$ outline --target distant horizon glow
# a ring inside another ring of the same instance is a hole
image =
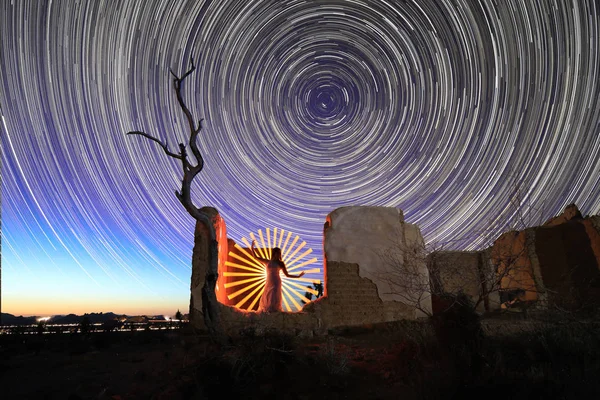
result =
[[[20,316],[99,312],[160,315],[188,312],[195,222],[173,195],[180,185],[181,166],[150,140],[125,134],[138,129],[165,141],[173,151],[188,136],[187,123],[176,100],[169,68],[181,75],[193,56],[198,69],[183,83],[183,96],[195,119],[205,118],[198,144],[206,165],[193,184],[192,196],[197,207],[214,206],[226,221],[228,236],[239,244],[245,233],[275,227],[300,235],[313,250],[319,267],[323,264],[323,227],[328,213],[341,206],[380,206],[401,208],[407,221],[418,225],[426,241],[455,249],[473,250],[512,225],[523,211],[535,223],[557,215],[572,202],[585,214],[600,214],[600,40],[600,10],[597,0],[532,1],[369,0],[305,2],[295,0],[239,1],[81,1],[20,0],[2,3],[0,14],[0,119],[2,210],[2,311]]]

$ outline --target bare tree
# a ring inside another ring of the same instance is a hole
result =
[[[533,271],[524,264],[526,247],[515,246],[515,240],[509,238],[503,247],[490,248],[476,252],[448,251],[442,246],[431,245],[427,247],[423,242],[407,245],[402,239],[402,235],[398,234],[389,243],[389,247],[378,253],[382,263],[376,277],[387,285],[388,292],[404,303],[413,307],[429,316],[433,316],[433,310],[444,313],[458,302],[465,303],[460,305],[477,310],[499,309],[506,300],[502,296],[507,289],[521,290],[525,292],[536,292],[538,288],[535,281]],[[435,303],[432,310],[426,306],[429,298]],[[428,272],[428,277],[424,276],[424,270]],[[460,292],[467,296],[459,296]]]
[[[204,225],[209,233],[209,265],[202,290],[202,310],[205,324],[211,335],[219,340],[224,337],[221,325],[218,305],[216,297],[215,288],[218,275],[218,246],[215,229],[210,218],[196,207],[191,200],[191,185],[193,180],[204,167],[204,161],[197,144],[198,135],[202,129],[202,119],[195,121],[189,109],[184,102],[181,91],[184,80],[194,72],[196,68],[192,57],[191,67],[180,77],[170,69],[173,79],[174,87],[179,105],[185,115],[189,128],[189,137],[187,145],[179,142],[179,153],[171,152],[166,143],[144,132],[138,131],[131,131],[126,135],[139,135],[159,144],[167,155],[181,162],[183,176],[180,190],[175,190],[175,195],[189,214]],[[188,146],[196,160],[195,165],[189,160],[187,152]]]
[[[442,310],[452,307],[455,303],[468,299],[470,307],[488,310],[502,307],[510,307],[515,300],[544,296],[547,289],[536,280],[535,274],[528,262],[526,228],[543,225],[546,212],[543,202],[540,207],[534,206],[529,197],[524,194],[519,178],[516,174],[509,174],[512,182],[509,202],[504,211],[493,220],[488,221],[485,228],[472,234],[467,243],[465,238],[443,243],[416,243],[409,247],[401,240],[402,234],[397,232],[387,250],[379,253],[382,263],[381,272],[378,277],[387,283],[391,293],[406,303],[415,307],[426,314],[432,314],[421,306],[424,300],[430,297],[434,300],[444,299]],[[477,245],[480,251],[455,251],[451,248]],[[423,265],[427,266],[429,279],[422,280]],[[461,291],[468,296],[457,296]],[[477,268],[467,268],[475,264]],[[499,236],[499,231],[505,233]]]
[[[379,271],[374,274],[378,281],[388,288],[382,289],[385,295],[392,295],[401,302],[418,310],[431,317],[431,309],[427,306],[433,293],[432,286],[425,272],[423,267],[427,262],[427,254],[424,242],[408,244],[403,240],[403,232],[398,232],[393,235],[385,249],[376,252],[381,261]]]

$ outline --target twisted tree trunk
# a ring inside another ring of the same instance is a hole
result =
[[[186,117],[189,126],[190,134],[187,146],[183,143],[179,143],[179,153],[174,153],[169,150],[167,144],[144,132],[138,131],[131,131],[126,135],[139,135],[158,143],[168,156],[181,161],[183,174],[181,190],[175,191],[175,195],[189,214],[196,220],[202,223],[206,228],[209,234],[209,265],[205,276],[205,280],[202,291],[202,311],[205,324],[212,337],[221,343],[226,340],[221,324],[215,289],[218,276],[218,244],[214,227],[209,217],[198,209],[191,200],[191,185],[193,180],[203,168],[204,161],[197,145],[197,137],[202,128],[202,118],[196,125],[191,113],[183,100],[181,92],[181,86],[183,82],[196,68],[192,58],[191,67],[181,78],[171,70],[170,71],[174,78],[174,86],[178,102]],[[196,159],[196,165],[192,164],[188,159],[186,148],[188,145]]]

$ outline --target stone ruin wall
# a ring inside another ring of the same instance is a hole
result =
[[[205,226],[201,223],[197,222],[195,227],[194,238],[194,245],[192,257],[192,273],[191,277],[189,318],[192,321],[203,321],[202,312],[202,291],[209,262],[209,233]],[[226,226],[225,222],[216,209],[211,207],[204,207],[200,210],[212,219],[219,245],[218,250],[219,265],[224,265],[227,260],[228,248],[228,244]],[[217,299],[224,304],[227,300],[223,286],[223,280],[219,280],[215,288]]]
[[[474,276],[497,266],[508,268],[509,273],[503,278],[501,286],[503,290],[522,289],[519,299],[541,309],[556,306],[569,310],[576,310],[587,306],[598,307],[600,303],[600,216],[583,217],[575,205],[569,205],[560,216],[548,220],[544,225],[530,228],[520,231],[512,231],[502,234],[491,247],[480,252],[443,251],[430,254],[428,262],[432,264],[432,269],[443,275],[440,280],[446,291],[452,293],[461,288],[474,299],[480,292],[480,282],[467,279],[462,286],[456,282],[458,276]],[[480,304],[479,311],[493,311],[502,307],[498,292],[490,294],[483,308]],[[439,299],[433,298],[434,314],[438,307]],[[462,271],[457,275],[456,270]]]
[[[428,258],[429,264],[433,265],[430,271],[432,275],[432,280],[441,286],[439,290],[449,293],[456,293],[460,290],[473,299],[478,297],[481,290],[481,271],[490,267],[483,252],[449,251],[431,253]],[[481,313],[499,308],[499,297],[498,293],[492,293],[477,306],[476,310]],[[437,314],[448,308],[449,304],[439,297],[434,295],[432,298],[432,306],[433,314]]]
[[[275,329],[301,335],[323,334],[332,328],[417,318],[422,315],[413,307],[405,305],[392,295],[386,295],[385,282],[377,278],[377,266],[381,261],[377,251],[389,247],[390,231],[405,245],[420,245],[423,240],[417,226],[405,222],[401,211],[395,208],[377,207],[343,207],[332,212],[327,218],[324,230],[324,293],[322,297],[306,305],[301,312],[261,313],[250,311],[242,311],[227,305],[226,296],[219,304],[223,328],[232,335],[245,331],[260,331]],[[193,254],[190,311],[190,321],[195,328],[204,329],[201,292],[208,263],[208,244],[206,228],[197,222]],[[214,208],[201,209],[211,216],[220,235],[219,246],[220,268],[224,263],[232,240],[226,238],[225,223]],[[423,280],[428,278],[425,262],[419,268],[424,274]],[[223,287],[216,287],[217,296],[224,296]],[[423,307],[431,309],[431,299]]]
[[[389,320],[404,318],[412,319],[425,316],[422,312],[413,307],[409,307],[402,302],[402,293],[398,293],[399,289],[389,284],[384,266],[386,262],[384,258],[391,251],[395,251],[394,259],[402,263],[407,262],[406,255],[408,249],[424,249],[424,241],[417,226],[405,222],[401,210],[389,207],[346,207],[338,208],[328,215],[324,230],[324,254],[328,275],[331,267],[336,268],[334,262],[355,264],[359,266],[356,272],[365,281],[371,281],[375,291],[370,297],[389,314]],[[331,279],[327,278],[328,286],[334,285],[340,291],[333,293],[335,299],[339,296],[347,296],[350,302],[357,288],[344,285],[344,280]],[[413,259],[409,261],[418,263],[418,270],[424,282],[428,282],[429,276],[425,260]],[[427,311],[431,310],[431,298],[425,298],[420,306]],[[356,313],[365,312],[361,308],[362,303],[354,300]],[[348,274],[339,274],[343,277]]]
[[[405,222],[401,211],[395,208],[375,207],[342,207],[329,214],[324,227],[324,296],[305,306],[301,312],[270,314],[240,311],[224,304],[229,304],[223,288],[224,279],[219,279],[216,291],[220,304],[223,324],[228,331],[275,329],[310,335],[333,328],[422,317],[421,312],[401,302],[378,272],[381,264],[381,253],[390,248],[401,247],[407,249],[421,246],[423,240],[417,226]],[[451,293],[461,290],[473,298],[477,297],[481,289],[482,274],[488,274],[498,265],[512,269],[510,274],[502,280],[502,289],[523,289],[519,299],[543,309],[553,305],[568,309],[576,309],[590,304],[596,308],[600,303],[600,216],[582,217],[576,206],[568,206],[564,213],[540,226],[502,234],[490,248],[478,252],[446,251],[432,253],[418,267],[426,281],[431,271],[433,280],[441,284],[444,290]],[[194,326],[204,329],[201,292],[208,263],[208,245],[206,229],[199,222],[196,227],[191,286],[190,318]],[[225,222],[214,208],[201,209],[213,218],[219,240],[219,259],[222,266],[227,259],[229,247],[235,245],[231,239],[227,239]],[[494,290],[478,306],[478,312],[495,311],[501,307],[500,294]],[[434,296],[421,306],[436,313],[445,308],[442,300]]]

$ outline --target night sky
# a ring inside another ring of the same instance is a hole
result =
[[[187,124],[177,102],[168,68],[183,74],[193,56],[199,69],[184,82],[183,96],[195,117],[206,119],[198,143],[206,164],[195,182],[193,196],[196,206],[215,206],[226,220],[229,237],[239,242],[242,236],[270,226],[292,231],[308,242],[321,262],[323,225],[326,215],[339,206],[372,205],[402,208],[407,221],[418,224],[428,242],[467,250],[481,245],[490,236],[482,231],[501,233],[522,212],[539,222],[560,212],[567,204],[575,202],[584,214],[600,214],[600,8],[596,0],[275,1],[68,1],[0,0],[0,98],[2,161],[2,312],[27,315],[112,311],[132,314],[188,312],[194,222],[173,194],[180,187],[181,167],[154,142],[124,133],[138,129],[167,142],[172,150],[188,137]]]

